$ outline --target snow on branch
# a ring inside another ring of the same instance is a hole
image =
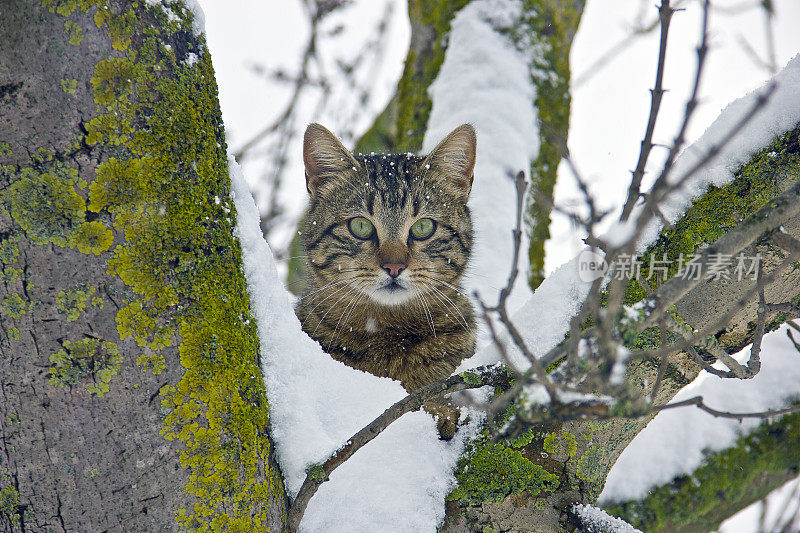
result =
[[[572,510],[579,519],[583,527],[582,531],[589,533],[641,533],[641,531],[635,528],[623,520],[610,515],[601,509],[590,505],[581,504],[577,504],[573,506]]]

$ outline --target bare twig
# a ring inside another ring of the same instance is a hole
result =
[[[500,320],[510,335],[514,343],[528,360],[533,368],[535,376],[545,387],[550,398],[553,403],[557,402],[556,390],[549,377],[544,366],[529,350],[522,336],[510,318],[506,304],[519,272],[518,264],[521,245],[522,227],[522,214],[524,207],[527,184],[524,172],[520,170],[515,177],[516,197],[516,223],[513,232],[513,254],[511,271],[506,286],[501,289],[496,306],[491,308],[483,307],[486,309],[497,313]]]
[[[583,72],[577,75],[572,87],[578,87],[583,85],[604,68],[629,47],[638,39],[648,35],[660,26],[660,18],[656,18],[651,22],[645,24],[640,15],[634,23],[631,32],[603,53]],[[678,7],[686,4],[688,0],[678,0],[675,4],[673,10],[677,11]]]
[[[653,146],[652,139],[663,93],[663,81],[669,25],[675,10],[671,8],[669,0],[662,0],[659,10],[659,19],[661,31],[656,76],[654,87],[651,91],[651,106],[644,138],[641,142],[640,154],[629,186],[628,195],[620,218],[623,222],[628,219],[639,196],[641,182],[644,175],[647,161],[651,150]]]
[[[758,298],[759,303],[757,311],[757,324],[750,352],[750,356],[747,363],[747,367],[749,374],[754,376],[759,372],[761,365],[759,356],[761,351],[761,344],[765,330],[767,312],[764,291],[764,286],[761,277],[763,265],[761,260],[759,259],[757,278]]]
[[[766,419],[797,412],[800,412],[800,404],[780,409],[770,409],[762,411],[750,412],[738,412],[722,411],[708,406],[704,401],[702,396],[696,396],[689,399],[660,406],[653,407],[653,410],[660,411],[693,405],[715,417],[733,419],[739,420],[747,418]]]

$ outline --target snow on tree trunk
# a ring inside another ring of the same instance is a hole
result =
[[[258,365],[258,341],[250,313],[229,194],[225,141],[210,56],[201,33],[201,12],[188,10],[182,3],[10,0],[3,3],[0,30],[0,111],[4,123],[0,144],[0,375],[2,447],[0,454],[0,530],[202,530],[279,530],[286,506],[281,477],[271,457],[266,396]]]

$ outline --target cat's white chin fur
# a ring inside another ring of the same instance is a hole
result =
[[[414,296],[415,292],[411,290],[409,281],[401,275],[393,284],[391,279],[382,280],[379,286],[372,288],[368,293],[371,299],[380,304],[387,306],[393,306],[402,304],[407,302]]]
[[[407,302],[414,296],[414,292],[406,288],[399,288],[391,290],[387,288],[383,287],[381,288],[373,289],[368,295],[377,303],[387,306],[393,306],[402,304]]]

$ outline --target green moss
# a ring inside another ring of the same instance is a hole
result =
[[[800,179],[800,128],[796,128],[782,136],[753,156],[749,162],[734,173],[734,179],[723,188],[711,186],[703,196],[696,200],[686,213],[672,228],[662,231],[658,239],[639,259],[642,266],[642,277],[646,279],[651,275],[651,263],[654,267],[653,274],[648,282],[654,289],[659,287],[663,281],[662,271],[656,270],[666,260],[668,265],[668,278],[677,273],[679,265],[685,264],[693,255],[696,249],[702,245],[712,243],[737,225],[740,221],[754,213],[783,191],[787,185]],[[627,287],[625,302],[629,305],[646,297],[645,289],[633,280]]]
[[[8,334],[8,338],[11,340],[19,340],[20,338],[20,333],[18,328],[16,327],[12,327],[11,329],[10,327]]]
[[[479,385],[482,381],[480,376],[474,372],[469,371],[465,371],[458,375],[463,379],[466,384],[473,386]]]
[[[86,200],[69,229],[69,243],[85,253],[109,250],[108,272],[126,283],[128,296],[116,316],[120,338],[132,337],[141,348],[136,362],[145,369],[159,374],[165,367],[164,348],[175,343],[184,373],[177,385],[161,388],[164,438],[182,442],[181,464],[190,474],[185,490],[196,497],[194,505],[175,511],[180,528],[195,531],[262,531],[269,516],[268,499],[283,497],[280,477],[269,469],[268,407],[258,362],[258,341],[250,313],[238,242],[233,235],[234,214],[229,205],[218,205],[212,200],[229,196],[226,150],[210,55],[191,39],[191,12],[171,6],[182,21],[165,25],[163,9],[135,3],[119,13],[104,6],[94,11],[94,23],[109,30],[114,48],[122,53],[99,62],[90,81],[98,112],[86,125],[85,143],[107,154],[86,191],[76,191],[88,199],[89,222],[78,232],[86,220]],[[104,357],[102,344],[75,354],[66,348],[54,355],[52,379],[60,383],[88,380],[86,362]],[[48,5],[64,14],[88,4],[51,0]],[[196,53],[201,61],[188,67],[174,50]],[[93,368],[93,384],[111,377]]]
[[[10,157],[13,153],[8,142],[4,141],[0,142],[0,157]]]
[[[560,485],[559,477],[526,458],[520,451],[499,443],[487,444],[483,438],[469,445],[467,453],[459,459],[456,469],[457,486],[447,497],[447,501],[459,501],[465,504],[479,505],[485,502],[498,502],[510,494],[520,494],[524,492],[533,498],[543,491],[553,491]]]
[[[574,435],[567,431],[562,429],[559,433],[551,432],[545,435],[543,443],[543,450],[554,457],[551,458],[561,461],[565,461],[575,456],[577,452],[577,442]]]
[[[325,480],[326,476],[323,466],[320,464],[315,464],[310,466],[307,470],[307,475],[309,475],[312,479],[316,481],[321,482]]]
[[[66,20],[64,23],[64,31],[68,36],[68,40],[69,44],[76,46],[81,44],[84,38],[83,29],[75,22],[71,20]]]
[[[84,288],[71,291],[61,291],[57,294],[56,301],[56,305],[58,312],[66,315],[65,317],[68,322],[76,321],[85,309],[88,299],[94,294],[95,290],[93,287]]]
[[[717,453],[707,453],[703,465],[694,471],[691,476],[682,476],[663,486],[650,490],[646,498],[640,501],[631,501],[605,507],[608,512],[622,518],[643,531],[704,531],[715,530],[719,524],[732,513],[761,498],[779,483],[795,477],[800,469],[800,412],[784,416],[776,422],[763,422],[756,430],[738,439],[732,447]],[[771,485],[763,481],[773,479]]]
[[[17,239],[14,237],[9,237],[0,241],[0,262],[5,264],[16,263],[19,256],[19,246],[17,246]]]
[[[118,373],[123,359],[116,344],[89,337],[73,342],[66,340],[62,343],[63,349],[50,355],[50,383],[55,386],[72,387],[83,384],[88,392],[102,397],[109,389],[109,384],[113,376]]]
[[[509,445],[513,448],[519,449],[531,444],[538,434],[532,428],[521,434],[509,440]]]
[[[11,294],[11,295],[3,299],[2,304],[0,307],[0,311],[13,319],[18,319],[25,315],[27,311],[27,307],[25,302],[19,294]]]
[[[77,79],[60,79],[60,85],[63,91],[67,94],[73,95],[76,91],[77,87]]]
[[[18,509],[19,501],[19,493],[14,485],[9,484],[0,489],[0,517],[14,526],[19,526],[19,513]]]
[[[12,184],[0,194],[0,200],[5,202],[13,219],[18,223],[29,238],[37,244],[52,243],[62,247],[71,245],[74,232],[85,220],[85,202],[75,189],[77,170],[56,162],[50,162],[48,171],[40,172],[31,167],[18,170],[14,167],[4,167],[0,171]]]

